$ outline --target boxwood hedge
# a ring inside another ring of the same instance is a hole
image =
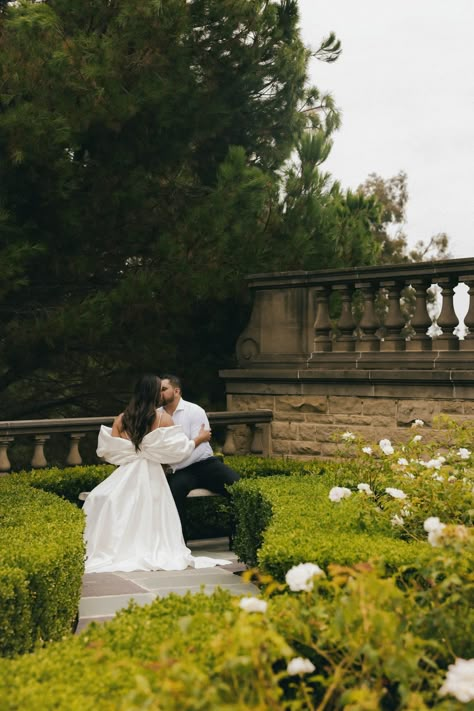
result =
[[[233,486],[233,499],[237,517],[237,525],[234,548],[239,557],[250,565],[256,565],[281,581],[289,568],[301,562],[313,561],[324,567],[331,563],[350,565],[373,558],[383,558],[387,571],[392,571],[421,555],[429,555],[430,546],[423,542],[410,543],[397,538],[389,519],[362,492],[335,505],[328,496],[331,485],[331,478],[302,475],[292,478],[275,476],[270,479],[241,480]]]
[[[29,651],[41,642],[57,639],[71,631],[77,614],[83,570],[84,553],[83,532],[83,516],[77,508],[49,493],[38,490],[7,477],[0,479],[0,553],[1,563],[0,586],[0,654],[9,656]]]
[[[258,710],[306,711],[310,709],[385,709],[389,711],[423,711],[432,707],[452,711],[465,708],[451,698],[444,700],[438,695],[448,666],[456,655],[473,656],[472,636],[467,642],[453,634],[463,623],[472,600],[472,554],[467,567],[458,565],[462,554],[451,551],[434,562],[424,573],[432,584],[401,587],[395,577],[380,578],[375,569],[337,568],[316,579],[313,591],[292,593],[287,589],[267,598],[267,611],[259,614],[240,611],[239,602],[226,591],[217,591],[210,596],[203,594],[171,595],[142,608],[132,604],[104,626],[91,625],[83,633],[16,660],[0,660],[0,703],[2,710],[59,711],[157,709],[161,711]],[[292,677],[287,668],[288,660],[303,656],[315,666],[315,673]],[[471,594],[460,607],[459,597],[470,584]],[[450,579],[449,591],[441,581]]]
[[[110,464],[60,469],[56,467],[14,473],[0,479],[0,551],[1,555],[0,590],[0,655],[7,656],[28,652],[43,641],[57,639],[72,628],[78,610],[84,555],[83,530],[83,518],[79,511],[78,495],[82,491],[90,491],[108,476],[114,469]],[[194,537],[227,533],[230,525],[230,507],[228,501],[217,498],[190,501],[189,509],[191,533]],[[289,475],[297,471],[306,471],[305,465],[287,461],[248,457],[236,457],[231,464],[247,479],[271,475],[275,473]]]

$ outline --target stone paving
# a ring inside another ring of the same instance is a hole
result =
[[[203,591],[209,595],[218,587],[229,590],[235,595],[255,595],[260,592],[255,585],[243,581],[239,574],[246,569],[245,565],[238,562],[236,554],[228,550],[228,538],[220,538],[192,541],[188,542],[188,546],[196,556],[204,556],[231,560],[229,565],[198,569],[188,568],[182,571],[148,571],[85,574],[83,580],[82,593],[79,610],[79,620],[76,632],[81,632],[91,621],[104,622],[112,619],[117,611],[127,606],[131,598],[139,605],[149,604],[157,597],[163,597],[172,592],[182,595],[189,591],[194,592]]]

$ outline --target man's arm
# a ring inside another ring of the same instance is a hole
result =
[[[202,426],[207,430],[211,429],[207,415],[203,408],[197,405],[193,404],[194,406],[185,413],[186,419],[185,425],[183,428],[190,439],[193,439],[198,436]]]

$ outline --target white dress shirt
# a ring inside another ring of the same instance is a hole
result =
[[[209,423],[205,410],[198,405],[187,401],[181,398],[175,411],[172,416],[175,425],[181,425],[182,429],[189,439],[193,439],[198,435],[202,425],[207,429],[211,429]],[[208,441],[197,446],[191,454],[187,457],[173,466],[174,471],[181,469],[194,463],[208,458],[213,456],[213,451]],[[162,406],[159,410],[164,410]]]

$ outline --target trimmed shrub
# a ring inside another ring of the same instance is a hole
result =
[[[23,471],[9,475],[10,480],[26,483],[36,488],[56,494],[81,508],[83,504],[78,501],[78,495],[83,491],[90,491],[112,473],[116,467],[112,465],[102,464],[71,467],[62,469],[55,467],[29,471]],[[187,502],[187,527],[189,539],[228,535],[232,527],[232,503],[221,497],[212,498],[192,499]],[[325,469],[318,463],[303,463],[292,460],[263,458],[248,456],[227,457],[227,463],[246,479],[282,475],[289,476],[301,473],[311,473],[320,474]]]
[[[8,656],[29,651],[42,642],[57,639],[72,629],[77,614],[84,565],[83,516],[80,511],[55,496],[22,484],[9,478],[0,479],[0,549],[2,564],[2,571],[0,587],[0,654]]]
[[[82,491],[90,491],[111,474],[116,469],[114,465],[94,465],[70,467],[61,469],[56,467],[27,471],[23,471],[9,475],[9,479],[13,482],[24,483],[36,488],[53,493],[74,504],[79,505],[78,496]]]
[[[341,708],[392,711],[456,710],[469,708],[451,697],[440,696],[447,668],[458,656],[467,659],[474,657],[474,535],[464,524],[470,521],[469,498],[473,490],[461,466],[452,487],[423,470],[412,479],[392,460],[381,464],[360,462],[332,463],[320,477],[320,467],[300,469],[286,460],[284,476],[260,477],[252,463],[232,490],[239,517],[238,553],[260,563],[264,575],[257,576],[267,601],[266,613],[242,612],[238,601],[225,592],[168,597],[144,608],[133,606],[102,627],[92,625],[83,633],[16,660],[0,660],[0,703],[1,709],[60,710],[158,708],[162,711],[218,709],[304,711],[317,707],[332,711]],[[25,611],[34,613],[24,567],[7,566],[4,602],[20,625],[22,594]],[[291,593],[282,582],[290,566],[311,560],[326,570],[301,592]],[[445,506],[445,523],[434,548],[427,543],[423,522],[432,512],[440,516]],[[328,498],[332,486],[349,486],[353,495],[335,502]],[[292,674],[286,664],[301,656],[308,671]],[[373,495],[355,491],[358,483],[365,481],[369,471]],[[392,497],[385,489],[404,486],[408,498]],[[16,525],[16,517],[6,512],[3,531]],[[45,493],[31,491],[32,497],[44,496],[43,503],[54,498]],[[393,525],[393,516],[404,518],[404,526]],[[75,509],[57,500],[63,511]],[[13,563],[25,563],[18,552]]]
[[[3,564],[0,570],[0,656],[11,656],[31,650],[33,645],[33,634],[31,598],[28,586],[27,576],[24,570],[11,564],[10,566]],[[2,537],[0,533],[0,550],[2,547]]]
[[[232,487],[232,501],[219,497],[189,500],[187,504],[187,528],[190,538],[207,537],[227,535],[233,527],[234,515],[233,510],[236,505],[234,494],[234,487]],[[232,456],[225,459],[227,464],[240,474],[241,478],[246,481],[276,476],[295,476],[303,474],[308,474],[319,476],[323,474],[325,470],[324,465],[319,462],[302,462],[286,459],[276,459],[248,456]],[[252,531],[247,527],[248,532],[251,537],[257,532],[257,527]],[[253,514],[249,512],[247,516],[249,526]],[[252,543],[247,548],[249,552],[253,547]],[[240,511],[239,516],[244,515]],[[260,538],[257,545],[261,543]]]
[[[233,456],[226,459],[227,464],[240,473],[241,477],[246,479],[251,478],[257,478],[280,475],[281,476],[289,476],[305,474],[318,475],[324,474],[328,465],[326,462],[314,461],[308,461],[302,462],[297,460],[285,458],[279,459],[250,456]]]
[[[172,595],[145,608],[133,606],[119,613],[111,623],[101,627],[92,625],[82,634],[61,644],[54,644],[30,657],[7,663],[0,661],[0,698],[2,709],[27,708],[33,711],[53,708],[74,710],[117,708],[203,709],[232,708],[237,692],[235,686],[258,662],[260,678],[268,677],[267,689],[251,683],[237,694],[247,700],[241,708],[270,708],[281,699],[281,690],[273,684],[272,664],[281,657],[281,650],[273,638],[275,634],[266,620],[243,620],[240,633],[236,624],[239,614],[229,593],[220,591],[210,596],[199,594],[181,597]],[[251,652],[248,662],[244,657]]]
[[[324,567],[332,563],[350,565],[373,558],[383,558],[387,571],[392,571],[403,565],[407,565],[417,556],[430,555],[430,547],[424,542],[410,542],[400,540],[387,515],[381,510],[363,493],[358,493],[338,503],[329,500],[330,484],[323,477],[299,476],[294,478],[282,477],[237,482],[232,489],[237,517],[237,528],[234,546],[239,557],[250,565],[258,564],[264,572],[269,573],[278,580],[282,580],[287,569],[300,562],[313,561]]]
[[[30,711],[152,708],[162,711],[202,711],[210,709],[306,711],[318,708],[334,711],[341,708],[393,711],[458,710],[469,708],[452,698],[439,696],[448,666],[462,652],[468,658],[474,654],[472,637],[461,648],[447,619],[453,613],[438,582],[449,579],[454,568],[459,570],[458,580],[451,580],[451,597],[466,594],[466,607],[473,604],[473,547],[464,541],[464,549],[449,546],[432,559],[426,571],[433,582],[422,590],[419,582],[401,586],[398,577],[381,578],[375,566],[329,567],[328,574],[315,577],[312,590],[293,593],[281,584],[273,596],[274,582],[267,580],[266,611],[255,613],[240,610],[239,601],[226,591],[217,591],[212,595],[171,595],[142,608],[133,604],[104,626],[92,625],[79,635],[16,660],[0,660],[0,706],[7,711],[26,708]],[[308,669],[307,673],[291,673],[288,663],[302,657]],[[432,626],[434,610],[438,620],[436,629]],[[461,558],[468,558],[466,565],[460,565]]]
[[[271,522],[273,513],[271,497],[265,495],[265,489],[262,489],[260,481],[255,479],[237,481],[232,488],[232,499],[236,517],[236,535],[234,541],[234,550],[240,559],[251,566],[256,566],[258,561],[258,552],[262,545],[265,531]],[[277,482],[281,480],[278,476]]]

